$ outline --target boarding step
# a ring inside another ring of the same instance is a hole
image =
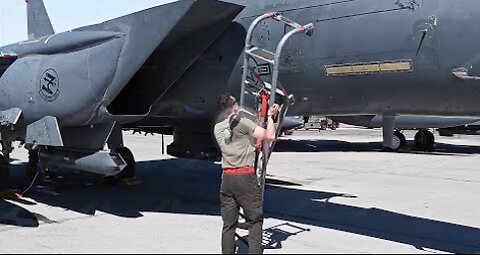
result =
[[[284,91],[278,88],[277,87],[276,92],[277,94],[283,97],[287,96],[286,95]],[[272,91],[272,85],[270,83],[266,82],[264,82],[265,88],[270,91]]]
[[[255,58],[258,58],[267,62],[271,64],[274,64],[275,62],[275,53],[269,51],[258,47],[254,47],[246,51],[247,54]]]

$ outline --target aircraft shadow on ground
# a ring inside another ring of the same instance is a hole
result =
[[[41,215],[33,213],[16,204],[32,205],[36,203],[15,197],[13,193],[9,195],[13,198],[8,201],[0,198],[0,225],[7,225],[25,227],[37,227],[40,225],[39,221],[44,221],[42,220],[47,219]],[[22,187],[26,185],[23,177],[21,178],[16,177],[14,178],[10,178],[9,182],[12,186],[17,187]],[[24,172],[26,167],[23,163],[19,165],[10,165],[10,173],[19,172]],[[14,205],[13,201],[18,202]]]
[[[65,175],[63,184],[56,185],[57,193],[31,192],[27,195],[38,202],[92,216],[99,211],[123,217],[142,217],[143,212],[153,212],[206,215],[219,215],[219,189],[221,177],[221,167],[204,161],[174,159],[170,160],[138,162],[138,175],[143,181],[142,185],[134,187],[126,187],[102,185],[99,178],[82,174]],[[411,216],[376,208],[364,208],[330,202],[331,198],[340,197],[347,199],[355,199],[350,195],[298,189],[294,187],[294,183],[285,182],[286,186],[274,179],[273,184],[268,185],[265,196],[266,200],[265,209],[266,217],[278,219],[293,224],[304,224],[372,237],[411,245],[420,249],[426,248],[456,253],[471,253],[480,251],[480,229],[476,228]],[[18,226],[38,226],[38,221],[44,221],[37,215],[23,210],[7,202],[3,202],[2,207],[13,207],[7,210],[2,210],[2,223]],[[270,245],[266,247],[273,249],[281,247],[281,242],[290,237],[288,233],[280,233],[277,228],[270,231]],[[19,209],[27,220],[23,221],[12,221],[8,216],[18,219]],[[54,223],[56,219],[51,219],[50,223]]]
[[[377,142],[362,143],[356,142],[349,142],[337,140],[298,140],[282,139],[277,141],[275,148],[275,152],[380,152],[382,149],[382,142]],[[447,156],[449,155],[458,156],[476,154],[480,154],[480,146],[456,145],[441,143],[436,143],[434,152],[428,152],[416,151],[413,149],[414,145],[412,141],[407,141],[407,150],[402,150],[399,152],[404,153],[421,154]]]
[[[7,225],[23,227],[39,227],[39,217],[31,212],[17,205],[10,202],[4,200],[0,200],[0,225]]]

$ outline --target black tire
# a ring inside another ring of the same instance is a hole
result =
[[[435,139],[434,134],[427,130],[419,130],[415,136],[415,146],[417,150],[424,151],[433,151],[434,143],[435,143]]]
[[[116,150],[114,151],[117,153],[124,159],[127,164],[125,168],[121,173],[116,176],[116,178],[121,179],[125,179],[134,178],[136,175],[136,163],[133,154],[128,148],[124,147]]]

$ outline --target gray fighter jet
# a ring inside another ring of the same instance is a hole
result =
[[[480,70],[478,51],[480,36],[477,32],[479,0],[341,0],[225,0],[185,0],[161,6],[102,23],[54,35],[41,0],[29,0],[29,41],[1,47],[0,100],[1,137],[4,155],[9,156],[11,141],[20,140],[32,151],[33,163],[37,154],[44,166],[67,166],[114,176],[124,169],[134,169],[133,155],[122,146],[120,129],[123,123],[140,127],[154,127],[157,133],[174,134],[174,143],[168,147],[169,154],[182,157],[210,158],[216,151],[211,135],[219,95],[228,92],[239,95],[240,91],[246,32],[253,20],[266,12],[277,11],[300,24],[315,23],[315,32],[309,39],[295,37],[286,44],[280,63],[280,81],[287,92],[295,95],[296,101],[290,112],[293,116],[324,115],[381,115],[389,137],[393,137],[395,115],[479,116]],[[264,21],[254,35],[253,44],[274,51],[281,37],[290,30],[284,24]],[[255,62],[255,74],[267,78],[273,73],[268,62]],[[102,151],[107,140],[111,151]]]
[[[95,25],[55,34],[42,1],[38,0],[27,1],[29,40],[6,46],[0,48],[0,126],[2,153],[6,163],[13,148],[11,142],[20,141],[30,152],[31,169],[36,169],[39,162],[46,168],[66,167],[98,173],[109,176],[133,177],[135,163],[132,153],[123,146],[120,124],[143,119],[147,113],[120,112],[114,109],[120,104],[115,103],[124,92],[151,56],[159,56],[166,61],[166,57],[163,53],[168,52],[171,58],[167,62],[170,67],[189,66],[219,36],[244,7],[212,0],[193,1],[187,0],[147,10]],[[200,37],[193,47],[174,55],[173,49],[184,41],[190,40],[192,35]],[[136,107],[123,101],[120,106],[125,108]],[[144,99],[132,94],[136,102],[141,103]],[[157,70],[163,69],[161,65],[150,68]],[[103,150],[107,142],[110,150]],[[149,83],[147,87],[157,86]]]
[[[476,25],[480,20],[476,12],[480,7],[480,2],[475,0],[452,1],[448,0],[349,0],[345,1],[291,0],[267,0],[252,1],[231,0],[227,2],[245,5],[245,9],[207,50],[203,52],[196,62],[179,75],[175,75],[165,59],[151,58],[118,100],[115,110],[135,114],[149,112],[149,116],[138,125],[153,123],[166,128],[160,131],[175,135],[175,141],[167,150],[173,156],[202,158],[215,150],[209,134],[218,96],[225,91],[239,95],[240,90],[244,40],[248,26],[261,14],[271,11],[277,11],[300,24],[315,23],[315,31],[311,38],[294,38],[287,44],[281,61],[280,80],[288,92],[295,95],[296,100],[288,114],[296,116],[372,115],[382,116],[382,125],[385,129],[386,147],[392,146],[396,116],[427,116],[478,117],[480,106],[477,99],[480,94],[480,72],[478,44],[480,37]],[[254,44],[273,51],[277,45],[278,39],[289,30],[284,25],[271,22],[263,22],[255,34]],[[257,73],[267,79],[272,73],[271,66],[265,62],[257,62]],[[151,109],[135,104],[136,98],[143,98],[154,103]],[[167,69],[159,70],[149,68],[159,64]],[[178,46],[172,55],[188,47]],[[166,80],[160,73],[173,77]]]

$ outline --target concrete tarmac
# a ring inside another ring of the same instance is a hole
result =
[[[436,152],[428,153],[407,150],[400,153],[381,152],[381,130],[342,128],[335,131],[298,131],[281,139],[271,160],[265,197],[266,216],[264,237],[265,253],[480,253],[480,136],[437,137]],[[193,160],[177,159],[161,154],[161,136],[128,135],[125,140],[137,159],[138,176],[144,183],[134,187],[104,185],[99,176],[63,170],[53,183],[35,187],[18,201],[0,201],[0,253],[219,253],[222,222],[219,212],[219,188],[222,168],[217,164]],[[14,161],[11,169],[12,181],[20,188],[28,186],[24,174],[26,151],[17,148],[13,155]],[[239,253],[245,253],[248,249],[239,241]],[[406,132],[407,139],[413,139],[415,132]],[[166,137],[166,144],[171,143],[171,137]],[[248,232],[238,231],[244,237]]]

